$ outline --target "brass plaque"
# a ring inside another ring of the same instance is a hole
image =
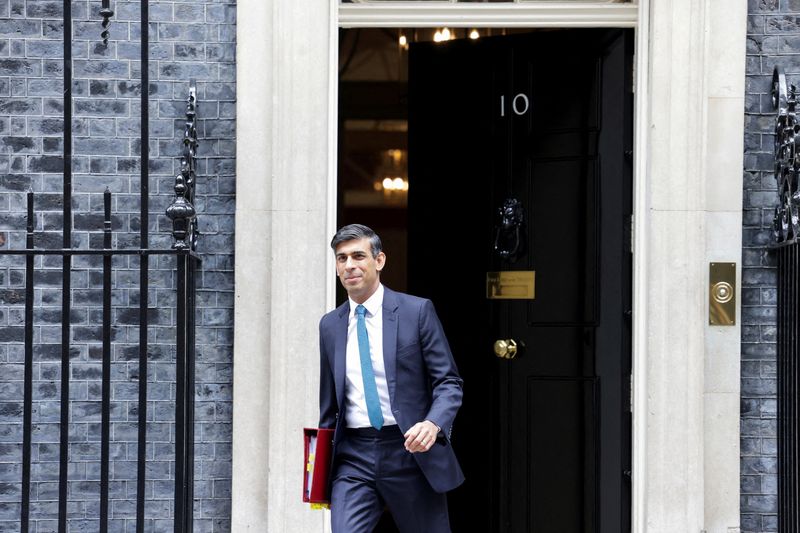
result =
[[[735,325],[736,317],[736,263],[710,263],[709,276],[709,325],[715,325],[726,326]]]
[[[535,271],[505,271],[501,272],[487,272],[487,299],[535,299]]]

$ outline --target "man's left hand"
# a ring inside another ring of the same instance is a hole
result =
[[[432,447],[435,442],[440,429],[432,422],[427,419],[414,425],[404,434],[405,438],[404,446],[406,450],[412,453],[422,452],[426,452]]]

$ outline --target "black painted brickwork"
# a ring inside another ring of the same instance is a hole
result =
[[[233,306],[235,94],[235,0],[150,1],[150,20],[151,247],[171,246],[166,210],[178,170],[189,77],[198,79],[199,153],[197,206],[203,235],[199,248],[205,262],[199,280],[197,334],[195,532],[230,532]],[[101,46],[100,1],[73,1],[74,107],[74,245],[81,248],[102,246],[102,192],[107,186],[113,194],[115,247],[139,246],[139,1],[114,0],[109,48]],[[62,0],[0,0],[0,246],[24,248],[25,192],[30,186],[37,194],[37,246],[60,247],[62,222]],[[99,530],[101,325],[101,261],[76,258],[73,264],[69,519],[71,532]],[[56,531],[57,520],[59,434],[61,258],[37,259],[35,307],[35,345],[31,532]],[[174,258],[153,259],[150,281],[151,325],[150,341],[146,531],[172,531],[174,456]],[[110,507],[111,531],[132,531],[135,523],[138,342],[138,260],[115,258],[113,305],[112,423]],[[0,258],[0,533],[18,531],[21,494],[24,260]]]
[[[746,83],[743,231],[742,330],[741,473],[741,508],[742,532],[764,532],[777,531],[777,434],[776,323],[776,256],[767,250],[771,237],[770,227],[777,199],[773,168],[774,115],[770,93],[772,70],[777,63],[783,66],[790,82],[800,83],[800,0],[749,0]]]

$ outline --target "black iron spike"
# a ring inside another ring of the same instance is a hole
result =
[[[140,147],[140,247],[141,251],[139,269],[139,376],[138,427],[137,444],[138,448],[137,467],[137,479],[136,528],[137,533],[145,533],[145,484],[147,476],[146,466],[148,374],[148,348],[149,344],[147,332],[149,320],[147,315],[149,294],[149,206],[149,87],[149,0],[140,0],[140,74],[141,78],[140,117],[141,138]]]
[[[29,253],[26,257],[25,297],[25,326],[24,335],[25,345],[23,415],[22,481],[22,497],[20,522],[22,531],[29,532],[30,508],[32,445],[32,400],[33,366],[33,318],[34,296],[34,256]],[[27,220],[26,251],[31,252],[34,247],[34,195],[31,188],[27,193]]]
[[[111,254],[104,254],[103,259],[103,298],[102,321],[102,377],[101,400],[101,469],[100,504],[100,533],[108,533],[109,511],[110,453],[110,439],[111,356],[111,326],[112,258]],[[104,206],[104,232],[103,250],[110,250],[112,241],[111,214],[111,192],[107,187],[103,194]]]
[[[110,25],[110,18],[114,16],[114,11],[110,7],[110,0],[103,0],[99,14],[103,17],[102,25],[103,29],[101,36],[104,45],[107,46],[110,34],[108,28]]]

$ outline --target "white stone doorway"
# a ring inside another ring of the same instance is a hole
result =
[[[733,6],[722,0],[665,0],[655,5],[643,0],[637,3],[534,2],[482,5],[416,2],[344,4],[320,0],[297,2],[242,0],[237,6],[237,248],[234,377],[233,527],[235,531],[322,531],[325,517],[300,504],[298,441],[302,426],[315,425],[318,363],[316,353],[317,319],[334,304],[336,282],[327,243],[336,225],[338,27],[570,27],[601,26],[635,27],[637,33],[634,202],[633,475],[633,531],[727,531],[738,526],[739,329],[712,330],[706,325],[705,288],[708,261],[739,261],[741,226],[741,153],[746,5]]]

